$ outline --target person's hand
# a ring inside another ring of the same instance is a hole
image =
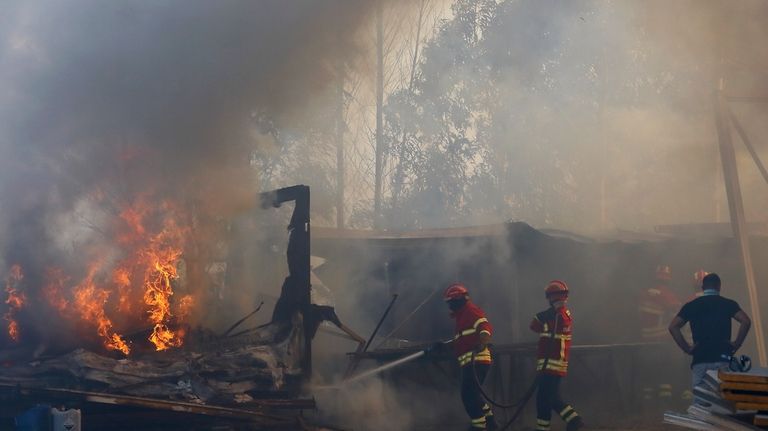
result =
[[[697,347],[697,344],[694,344],[689,346],[685,353],[691,355],[694,353]]]

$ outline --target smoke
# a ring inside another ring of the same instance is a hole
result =
[[[416,90],[389,100],[387,116],[394,145],[406,140],[417,156],[406,161],[417,166],[403,184],[404,192],[389,218],[389,227],[407,229],[492,223],[513,218],[536,225],[577,231],[648,230],[659,224],[727,221],[727,204],[723,188],[711,96],[723,74],[728,94],[766,96],[763,71],[768,60],[762,47],[768,38],[763,23],[768,13],[765,2],[673,1],[586,1],[521,1],[455,2],[469,11],[462,22],[447,21],[425,49]],[[341,265],[337,279],[326,284],[340,287],[339,315],[366,333],[375,323],[393,291],[401,294],[385,334],[434,290],[458,280],[468,284],[473,299],[484,308],[497,329],[494,343],[536,342],[525,326],[534,314],[547,306],[541,291],[548,279],[561,278],[571,284],[576,344],[640,342],[637,297],[654,283],[653,268],[662,262],[673,266],[672,290],[685,302],[692,294],[691,274],[699,268],[722,273],[736,287],[744,284],[732,242],[719,240],[644,242],[642,234],[634,241],[606,243],[547,237],[536,232],[516,232],[489,239],[469,228],[464,235],[435,230],[435,237],[360,241],[340,240],[327,246],[330,267]],[[570,379],[577,395],[569,398],[598,424],[618,420],[610,412],[624,408],[613,387],[583,392],[596,382],[575,367]],[[395,337],[425,343],[451,335],[451,322],[439,297],[425,305]],[[766,185],[736,138],[743,192],[750,220],[764,220]],[[647,378],[659,366],[643,358],[632,364],[618,357],[589,358],[574,353],[574,364],[585,360],[594,369],[633,367],[634,377]],[[765,128],[765,106],[731,105],[756,142]],[[666,352],[677,397],[687,386],[687,359],[672,347]],[[461,137],[490,149],[481,163],[472,155],[454,166],[452,156],[473,146],[461,146]],[[520,375],[532,377],[533,367],[522,370],[518,361],[511,385],[523,385]],[[497,170],[488,182],[471,182],[488,165]],[[746,306],[746,295],[740,287],[727,292]],[[439,400],[458,398],[458,388],[448,388]],[[400,389],[404,405],[420,398]],[[418,381],[423,367],[413,366],[411,377]],[[476,20],[485,5],[496,12]],[[443,144],[458,135],[456,147]],[[478,31],[455,31],[478,24]],[[630,371],[615,379],[623,384]],[[455,174],[463,168],[470,173],[465,177]],[[331,258],[335,245],[341,257]],[[465,37],[480,40],[473,46]]]
[[[46,267],[53,262],[83,273],[94,249],[118,260],[110,236],[120,231],[113,222],[121,210],[145,196],[150,202],[175,201],[188,211],[185,223],[208,250],[199,260],[224,260],[207,237],[236,236],[252,230],[224,227],[222,221],[251,209],[259,183],[249,159],[255,150],[280,151],[273,136],[253,129],[254,118],[268,117],[276,128],[288,129],[329,108],[323,94],[334,81],[338,62],[352,62],[361,51],[359,32],[368,25],[374,1],[327,0],[103,2],[92,0],[22,2],[4,0],[0,17],[0,236],[5,264],[23,263],[26,286],[42,286]],[[727,207],[720,180],[710,95],[723,62],[729,91],[747,95],[768,93],[761,71],[765,69],[765,3],[759,0],[658,2],[585,1],[581,2],[506,1],[485,37],[483,62],[459,70],[464,82],[474,82],[477,71],[494,70],[495,126],[486,135],[493,160],[509,162],[495,189],[484,183],[472,188],[469,211],[443,218],[430,199],[429,217],[398,217],[391,226],[483,223],[516,218],[538,225],[580,230],[600,228],[647,228],[655,224],[724,219]],[[498,324],[499,341],[518,341],[527,317],[541,305],[540,284],[555,276],[553,264],[522,280],[515,279],[508,261],[517,258],[506,243],[480,246],[455,238],[398,261],[364,247],[344,257],[346,265],[320,277],[336,293],[340,317],[364,334],[369,333],[388,300],[389,289],[403,293],[394,315],[395,322],[436,288],[455,280],[467,281],[478,303],[486,306],[493,322],[512,314],[513,324]],[[353,423],[380,413],[386,430],[386,411],[403,411],[389,429],[406,429],[414,423],[412,412],[417,392],[379,382],[349,395],[341,406],[361,409]],[[438,297],[398,337],[422,340],[451,334],[450,321]],[[603,256],[588,263],[603,266],[601,276],[589,277],[574,263],[561,270],[575,287],[619,285],[619,259]],[[763,218],[765,187],[743,152],[739,155],[748,216]],[[261,251],[255,246],[242,255],[241,265],[256,273],[268,274],[264,283],[277,289],[281,276],[270,263],[283,261],[283,249]],[[756,138],[765,129],[764,108],[738,105],[733,109]],[[234,312],[204,320],[220,324],[257,303],[249,291],[230,296]],[[599,327],[587,321],[588,300],[573,299],[582,329]],[[635,269],[637,289],[657,262],[649,257]],[[387,284],[382,267],[387,260],[393,273],[409,274]],[[430,91],[450,95],[448,85],[438,78]],[[551,188],[555,193],[539,200],[519,198]],[[416,75],[428,80],[435,68],[433,62],[419,69]],[[167,213],[157,210],[148,225],[161,225]],[[286,237],[264,239],[263,244],[282,244]],[[663,257],[685,263],[682,252]],[[521,288],[510,289],[501,272]],[[612,342],[595,329],[595,340]],[[541,255],[562,245],[551,243]]]
[[[515,219],[536,225],[580,231],[623,229],[650,230],[654,225],[723,220],[727,213],[719,165],[712,96],[720,76],[725,76],[728,94],[753,95],[766,94],[762,71],[768,59],[759,47],[768,36],[762,22],[768,12],[763,2],[678,1],[669,2],[574,1],[456,2],[454,20],[446,22],[425,49],[415,90],[390,98],[388,118],[395,144],[406,143],[394,156],[404,155],[405,178],[395,178],[394,189],[404,189],[389,221],[393,227],[433,227],[486,223]],[[754,165],[737,141],[749,215],[763,220],[765,184],[758,184]],[[734,105],[749,131],[756,137],[762,123],[749,117],[768,113],[763,105]]]
[[[267,116],[278,128],[300,123],[310,110],[318,110],[315,100],[336,78],[338,63],[355,63],[360,30],[368,23],[374,2],[250,1],[182,1],[104,3],[90,0],[79,0],[65,4],[53,1],[29,2],[4,1],[0,29],[0,197],[4,204],[0,210],[0,235],[4,264],[21,263],[33,300],[42,300],[41,291],[49,267],[63,267],[74,285],[84,278],[94,260],[106,268],[118,265],[139,238],[167,241],[171,228],[184,238],[179,241],[188,259],[185,277],[197,284],[206,276],[206,263],[221,258],[217,241],[227,237],[227,220],[254,208],[259,185],[250,158],[267,138],[253,129],[253,118]],[[117,300],[115,288],[109,301]]]

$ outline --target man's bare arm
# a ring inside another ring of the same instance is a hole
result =
[[[668,329],[674,340],[681,350],[687,354],[692,354],[694,348],[687,342],[682,334],[681,329],[687,322],[680,317],[676,316],[669,325]]]
[[[751,327],[751,320],[747,314],[743,311],[739,310],[733,318],[740,324],[738,333],[737,334],[736,340],[731,343],[734,349],[734,352],[738,350],[742,345]]]

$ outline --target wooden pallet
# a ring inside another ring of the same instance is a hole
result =
[[[722,382],[732,382],[755,383],[768,385],[768,369],[758,368],[745,373],[741,373],[724,370],[720,370],[717,375]]]
[[[757,383],[725,381],[720,384],[720,390],[745,391],[756,392],[768,394],[768,384]]]
[[[760,403],[740,402],[736,402],[735,405],[737,410],[742,411],[749,411],[768,412],[768,403]]]
[[[768,404],[768,393],[745,391],[735,390],[726,390],[722,392],[723,398],[730,401],[751,403],[762,404]]]

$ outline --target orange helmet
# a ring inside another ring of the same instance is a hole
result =
[[[701,269],[700,269],[693,274],[693,280],[694,282],[697,287],[701,287],[704,277],[708,275],[710,273]]]
[[[562,299],[568,297],[569,291],[567,284],[563,281],[559,280],[551,280],[547,285],[545,289],[545,295],[547,299]]]
[[[670,281],[672,278],[672,274],[671,267],[668,265],[659,265],[656,269],[656,276],[657,280],[666,281]]]
[[[449,286],[445,291],[443,297],[445,301],[448,301],[465,298],[468,294],[468,290],[463,284],[459,283],[454,283]]]

